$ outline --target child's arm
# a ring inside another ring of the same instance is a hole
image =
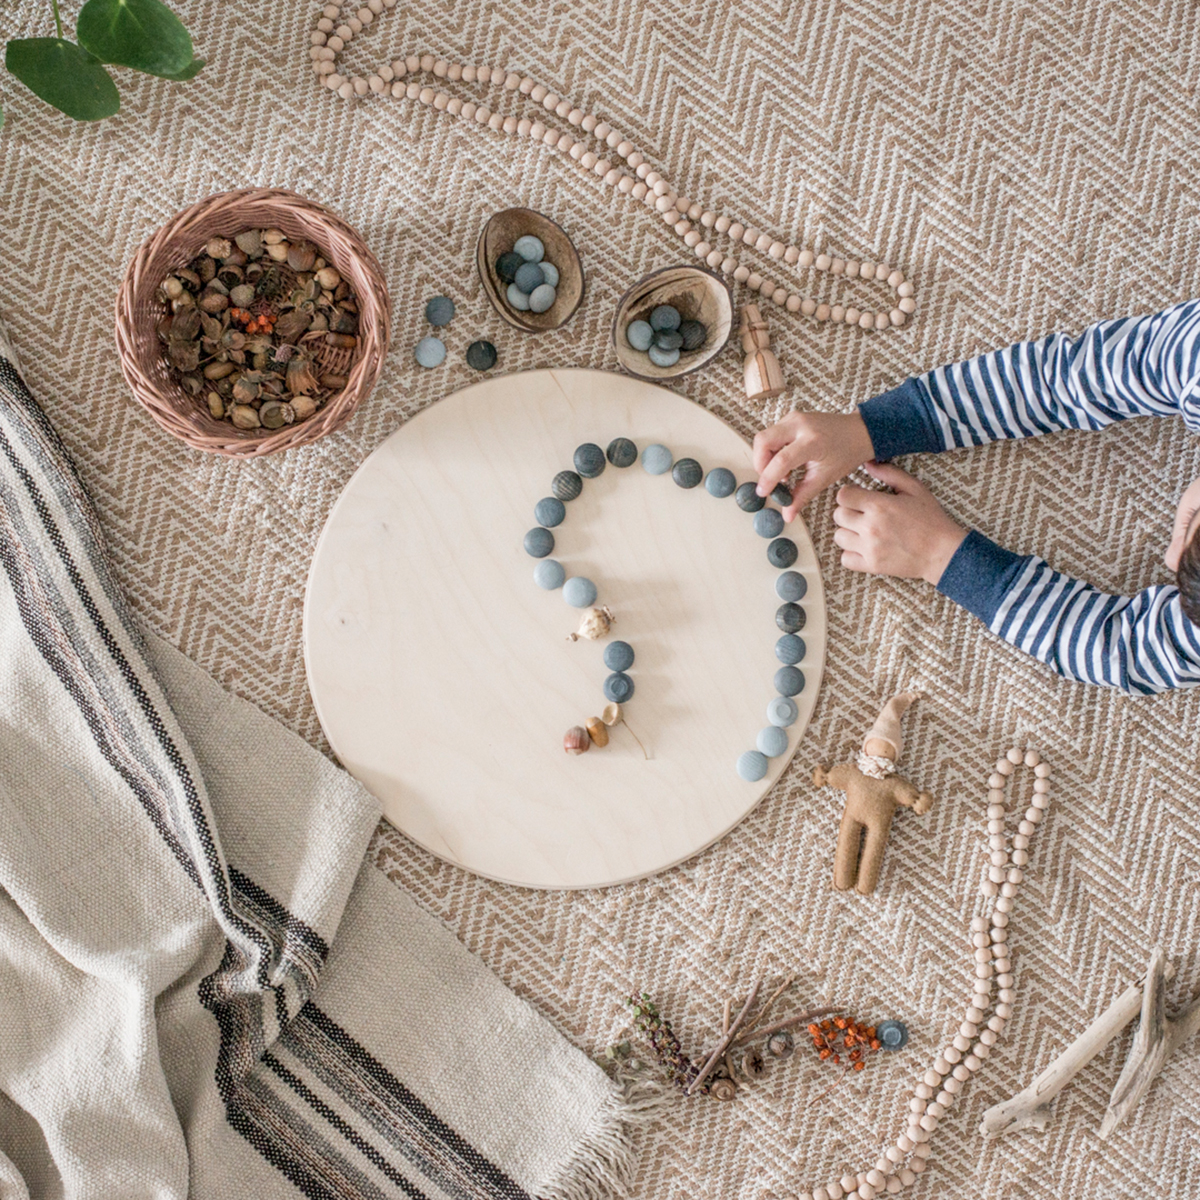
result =
[[[1200,302],[1193,299],[1154,315],[1099,322],[1075,338],[1060,333],[1035,342],[1025,342],[916,377],[858,406],[878,460],[905,453],[939,451],[1010,438],[1019,438],[1071,428],[1096,429],[1133,416],[1179,414],[1182,400],[1200,391]],[[1190,426],[1197,423],[1195,408],[1184,414]]]

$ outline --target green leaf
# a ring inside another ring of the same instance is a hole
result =
[[[5,64],[8,70],[44,101],[76,120],[86,121],[101,120],[119,111],[120,98],[115,84],[102,64],[86,50],[70,42],[56,38],[13,39],[6,45]]]
[[[186,70],[193,61],[193,48],[189,33],[177,16],[159,0],[87,0],[79,14],[76,29],[80,44],[104,62],[129,67],[155,76],[174,77]]]
[[[161,75],[162,78],[174,81],[186,81],[196,76],[203,68],[206,64],[206,60],[199,58],[194,58],[190,64],[181,71],[173,74],[165,74]]]

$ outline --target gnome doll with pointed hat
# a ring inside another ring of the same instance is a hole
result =
[[[885,847],[896,806],[902,805],[921,815],[928,812],[934,799],[894,773],[903,744],[899,718],[917,698],[917,693],[906,692],[893,697],[883,708],[865,739],[856,763],[841,764],[828,769],[820,765],[814,770],[813,781],[818,786],[831,786],[846,793],[846,803],[840,826],[835,859],[834,886],[839,890],[855,889],[863,894],[871,894],[877,885]]]

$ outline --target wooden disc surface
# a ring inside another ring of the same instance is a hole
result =
[[[784,531],[800,548],[796,567],[807,579],[804,687],[786,752],[757,784],[739,779],[734,763],[755,741],[775,692],[777,576],[749,514],[698,487],[688,491],[640,466],[607,469],[568,504],[552,557],[593,582],[618,621],[605,641],[567,640],[582,616],[556,592],[539,589],[522,541],[556,472],[570,467],[577,445],[629,436],[641,449],[655,441],[709,469],[728,466],[741,482],[754,478],[749,445],[719,418],[671,391],[624,376],[588,370],[546,370],[493,378],[446,397],[398,429],[359,467],[330,514],[313,559],[305,605],[305,652],[309,683],[323,728],[342,763],[373,792],[391,822],[425,848],[473,872],[513,884],[542,888],[585,888],[628,881],[673,865],[716,841],[752,809],[787,766],[815,705],[826,649],[824,593],[811,541],[799,518]],[[624,714],[651,756],[647,762],[627,728],[617,726],[608,745],[574,757],[563,752],[563,734],[604,708],[604,647],[617,637],[633,645],[636,691]]]

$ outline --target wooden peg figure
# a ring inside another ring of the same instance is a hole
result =
[[[746,356],[744,363],[744,380],[746,395],[749,400],[761,400],[777,396],[785,390],[786,385],[776,356],[770,349],[770,338],[765,320],[756,305],[746,305],[742,307],[740,332],[743,350]]]
[[[890,700],[880,713],[864,742],[856,764],[840,764],[829,769],[818,765],[812,779],[817,786],[831,786],[846,793],[846,803],[839,830],[834,869],[834,888],[845,891],[854,888],[862,894],[871,894],[877,885],[887,840],[896,806],[903,805],[921,816],[930,810],[934,798],[894,773],[903,744],[899,718],[917,698],[917,693],[901,693]]]

